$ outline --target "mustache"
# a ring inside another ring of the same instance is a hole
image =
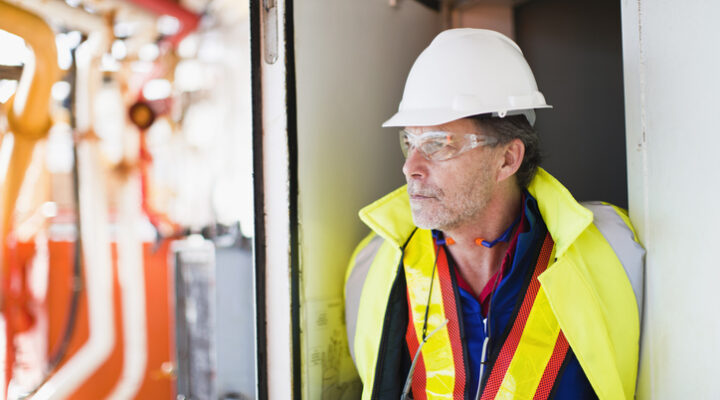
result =
[[[441,197],[443,194],[442,190],[436,188],[424,186],[418,183],[410,181],[407,187],[407,191],[410,196],[438,197]]]

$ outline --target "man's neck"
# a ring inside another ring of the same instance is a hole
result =
[[[481,214],[461,226],[444,231],[445,235],[451,237],[455,243],[448,248],[453,257],[462,276],[468,283],[476,295],[480,293],[490,279],[499,269],[508,247],[508,242],[500,242],[489,248],[476,243],[476,239],[480,238],[489,241],[493,241],[502,235],[513,223],[522,211],[521,199],[522,195],[521,189],[515,186],[496,194],[484,209]]]

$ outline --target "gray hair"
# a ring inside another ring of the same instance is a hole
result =
[[[506,144],[514,139],[520,139],[524,145],[525,149],[524,157],[520,166],[515,175],[518,183],[521,188],[526,188],[534,176],[541,161],[541,156],[539,146],[539,137],[524,115],[515,115],[502,118],[494,117],[490,114],[482,114],[468,117],[475,122],[479,129],[486,131],[490,135],[498,139],[498,145]]]

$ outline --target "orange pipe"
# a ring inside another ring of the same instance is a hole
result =
[[[7,104],[7,116],[8,124],[14,138],[10,161],[1,187],[2,195],[0,206],[0,287],[2,291],[2,308],[7,318],[17,306],[17,296],[12,294],[8,285],[13,272],[22,274],[21,266],[16,263],[13,268],[7,257],[7,241],[12,225],[12,218],[19,193],[37,141],[46,135],[51,125],[49,110],[49,103],[52,86],[59,77],[59,71],[54,33],[44,21],[36,15],[0,0],[0,29],[21,37],[32,50],[34,57],[26,62],[15,94]],[[0,390],[4,399],[14,360],[12,346],[14,333],[23,329],[11,320],[6,326],[6,351],[5,379]]]
[[[31,158],[36,140],[45,136],[51,126],[50,111],[50,95],[52,86],[59,78],[60,72],[57,62],[57,51],[55,43],[55,34],[45,21],[36,15],[0,0],[0,29],[22,37],[33,52],[34,59],[26,64],[20,79],[17,92],[8,103],[7,115],[9,127],[15,139],[11,158],[2,187],[2,221],[0,235],[0,244],[4,244],[11,227],[11,220],[18,194]]]
[[[57,62],[57,51],[55,43],[55,34],[46,22],[38,16],[18,7],[0,0],[0,28],[6,31],[21,37],[32,50],[35,57],[34,68],[24,68],[16,94],[10,101],[10,109],[8,115],[8,122],[11,130],[18,136],[37,139],[45,136],[50,128],[49,101],[52,86],[59,78],[60,72]]]

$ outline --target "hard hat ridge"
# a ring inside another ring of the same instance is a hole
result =
[[[426,126],[437,125],[474,115],[491,113],[500,117],[517,114],[525,114],[530,123],[534,123],[534,109],[552,107],[546,104],[544,97],[538,90],[533,74],[520,49],[513,41],[500,33],[488,30],[464,28],[442,31],[419,56],[410,71],[398,112],[384,123],[382,127],[403,126]]]

